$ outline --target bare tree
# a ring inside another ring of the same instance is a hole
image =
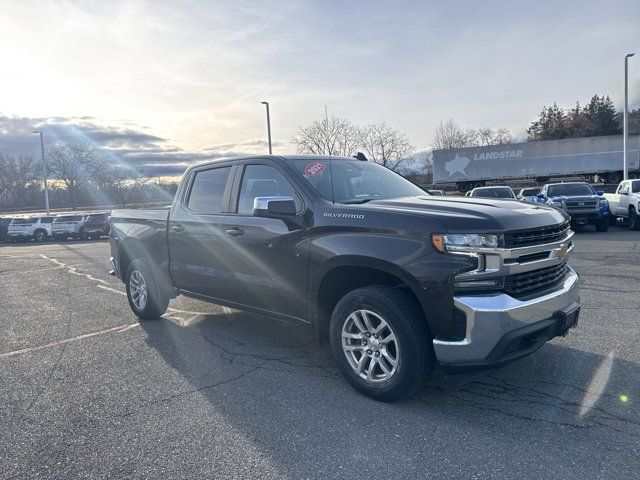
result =
[[[309,126],[299,128],[298,133],[292,138],[292,142],[296,145],[298,153],[351,156],[357,151],[359,140],[358,129],[348,120],[336,117],[332,117],[321,120],[312,122]]]
[[[489,127],[483,127],[475,130],[475,146],[487,146],[492,145],[512,143],[512,137],[508,129],[504,128],[495,130]]]
[[[476,129],[462,129],[452,118],[442,123],[435,129],[434,140],[432,144],[433,148],[437,150],[478,146],[483,146],[512,143],[513,139],[508,129],[504,128],[495,130],[489,127],[484,127]]]
[[[432,146],[435,150],[445,149],[460,148],[474,146],[477,142],[476,137],[477,133],[473,130],[464,130],[452,119],[450,119],[445,122],[441,122],[435,131]]]
[[[72,207],[76,209],[78,193],[90,178],[96,162],[96,152],[92,147],[84,143],[78,142],[77,143],[61,144],[55,145],[50,148],[48,152],[48,166],[52,176],[57,179],[63,182],[71,198]]]
[[[38,176],[35,167],[36,165],[31,157],[25,156],[18,156],[0,155],[0,201],[6,204],[12,203],[17,205],[26,200],[27,191],[35,186],[38,180]]]
[[[365,151],[369,159],[394,171],[396,171],[412,161],[411,155],[412,155],[414,148],[405,134],[390,127],[383,122],[378,124],[372,124],[365,127],[360,130],[360,144]]]
[[[120,205],[125,206],[130,203],[131,199],[141,187],[149,183],[151,179],[138,174],[133,175],[131,171],[122,167],[112,166],[108,172],[108,177],[109,185],[108,190],[111,195],[115,197]]]

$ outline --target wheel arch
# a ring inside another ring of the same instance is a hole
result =
[[[349,255],[334,258],[326,262],[314,276],[315,280],[310,283],[309,300],[309,316],[320,342],[325,343],[328,339],[329,320],[338,301],[349,292],[361,287],[377,285],[387,285],[396,287],[404,292],[417,303],[424,316],[425,308],[424,300],[419,292],[421,288],[418,281],[397,265],[380,259],[364,256],[357,256]],[[429,329],[426,317],[421,319]]]

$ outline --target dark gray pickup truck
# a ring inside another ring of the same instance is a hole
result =
[[[321,341],[329,341],[332,355],[347,380],[358,390],[378,400],[395,400],[415,390],[437,366],[452,374],[499,366],[531,353],[553,337],[563,335],[577,323],[579,311],[578,276],[566,262],[573,245],[568,215],[552,207],[509,200],[431,196],[408,181],[380,165],[351,158],[318,156],[261,156],[212,162],[188,169],[169,210],[115,210],[111,217],[111,245],[113,273],[124,281],[132,310],[142,319],[154,319],[165,313],[169,300],[179,294],[305,324],[314,330]]]

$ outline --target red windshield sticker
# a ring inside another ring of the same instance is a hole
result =
[[[325,164],[320,162],[314,162],[308,165],[307,165],[304,171],[306,176],[310,176],[320,174],[323,172],[325,168]]]

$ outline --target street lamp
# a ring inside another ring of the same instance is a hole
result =
[[[46,214],[48,215],[50,212],[49,200],[48,187],[48,175],[47,166],[44,147],[43,135],[43,131],[33,131],[34,134],[39,134],[40,138],[41,151],[41,155],[43,167],[44,179],[44,186],[45,204]]]
[[[271,134],[270,119],[269,102],[265,101],[260,102],[266,106],[267,123],[268,133],[269,153],[271,156],[272,152],[272,145]]]
[[[625,56],[625,66],[624,89],[624,101],[623,124],[623,179],[626,180],[628,179],[628,162],[627,157],[628,123],[628,59],[634,55],[634,53],[630,53]]]

